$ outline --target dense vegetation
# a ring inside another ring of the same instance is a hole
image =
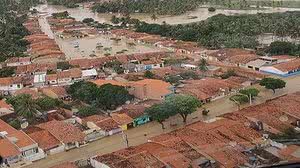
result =
[[[254,48],[258,46],[257,36],[266,33],[272,33],[273,35],[281,37],[288,36],[295,38],[300,36],[300,30],[298,25],[300,24],[300,12],[286,12],[284,13],[276,13],[264,14],[260,13],[256,14],[250,14],[231,16],[227,16],[219,14],[201,22],[183,25],[151,24],[143,22],[136,24],[136,31],[140,32],[144,32],[152,34],[156,34],[181,40],[190,41],[198,41],[202,45],[211,48],[217,48],[226,47],[231,48],[235,47],[240,48]]]
[[[99,87],[98,88],[96,84],[89,82],[82,81],[80,82],[75,83],[69,87],[68,92],[74,99],[77,99],[82,101],[95,107],[99,108],[103,110],[113,110],[127,101],[132,99],[133,98],[124,87],[120,86],[110,85],[112,84],[106,84]]]
[[[56,5],[64,5],[66,7],[71,8],[75,8],[80,6],[76,3],[80,3],[90,1],[88,0],[47,0],[49,4]]]
[[[269,54],[272,55],[290,55],[299,56],[300,54],[300,44],[295,44],[290,42],[278,41],[274,41],[276,42],[272,42],[269,47],[266,48],[264,52]]]
[[[55,109],[60,107],[64,108],[65,104],[60,100],[51,98],[46,96],[35,99],[33,99],[31,95],[27,94],[20,94],[20,95],[9,97],[7,98],[7,102],[12,105],[17,115],[20,117],[26,118],[29,122],[34,122],[34,119],[44,112]]]
[[[196,9],[202,2],[202,0],[169,0],[165,1],[157,0],[138,0],[140,1],[132,0],[115,0],[115,1],[99,3],[93,6],[92,10],[96,12],[103,13],[113,12],[114,13],[119,12],[128,14],[129,13],[133,13],[137,12],[142,13],[155,13],[161,15],[177,15],[182,14],[188,11]]]
[[[13,0],[1,0],[0,3],[0,57],[0,61],[5,61],[7,58],[15,56],[24,56],[23,52],[26,51],[28,43],[27,41],[23,39],[25,35],[26,37],[29,33],[26,28],[21,24],[25,22],[25,21],[27,17],[26,14],[29,10],[30,7],[37,4],[38,0],[19,0],[21,1]]]

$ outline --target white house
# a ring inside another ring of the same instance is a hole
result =
[[[13,92],[17,90],[22,89],[24,87],[22,79],[22,77],[6,77],[4,78],[0,78],[0,91],[4,92],[5,93]]]
[[[260,67],[260,71],[276,75],[284,77],[290,76],[298,74],[300,74],[300,59],[295,59],[293,60],[270,66],[265,66],[261,68]]]
[[[34,75],[34,86],[39,86],[37,87],[42,86],[45,84],[46,80],[46,72],[36,72]]]
[[[1,120],[0,121],[0,147],[1,145],[0,152],[0,165],[2,164],[11,166],[12,165],[20,161],[35,161],[41,159],[45,157],[45,154],[42,149],[40,149],[37,143],[26,134],[22,131],[17,130],[12,127],[8,124]]]
[[[98,75],[97,71],[95,70],[97,69],[90,69],[86,70],[82,70],[82,78],[85,79],[93,79],[97,77]]]
[[[31,58],[29,57],[15,57],[8,59],[6,62],[6,66],[10,67],[14,67],[24,65],[28,65],[32,63],[31,60]]]

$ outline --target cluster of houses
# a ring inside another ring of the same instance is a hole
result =
[[[217,51],[213,52],[211,51],[207,53],[200,55],[205,59],[215,62],[221,62],[228,65],[240,67],[245,68],[264,73],[269,74],[275,75],[283,77],[286,77],[299,74],[300,70],[300,59],[294,56],[285,55],[267,56],[259,56],[254,53],[256,52],[252,50],[238,49],[230,48],[228,49],[221,49]]]
[[[77,21],[73,18],[66,18],[60,19],[62,18],[47,17],[47,20],[50,25],[51,30],[61,38],[63,39],[70,38],[81,38],[89,36],[94,36],[98,34],[98,31],[94,28],[89,27],[87,26],[83,23],[79,21]]]
[[[59,47],[56,43],[54,39],[52,39],[47,35],[43,32],[42,32],[40,27],[38,18],[37,17],[33,17],[28,19],[26,23],[24,23],[24,25],[28,30],[31,34],[25,37],[25,41],[26,40],[31,44],[28,46],[28,50],[27,52],[31,57],[32,60],[36,62],[55,62],[60,61],[65,59],[65,54],[61,51]]]
[[[98,139],[123,132],[151,121],[150,117],[145,113],[145,109],[164,100],[168,96],[175,94],[188,94],[194,96],[204,103],[212,101],[234,93],[243,88],[249,86],[254,82],[267,76],[265,73],[286,76],[300,73],[300,59],[289,56],[270,56],[260,57],[251,50],[241,49],[223,49],[212,51],[201,48],[195,43],[169,39],[159,36],[122,29],[116,29],[108,32],[117,38],[124,37],[146,45],[151,45],[168,50],[168,52],[152,52],[91,58],[73,59],[65,61],[65,55],[54,41],[41,31],[38,18],[33,16],[23,25],[32,33],[25,39],[30,42],[28,51],[31,57],[11,58],[2,64],[3,67],[15,67],[15,75],[11,77],[0,78],[0,92],[4,95],[12,95],[29,94],[34,99],[45,96],[69,102],[72,98],[65,89],[70,85],[78,81],[86,80],[94,83],[98,86],[109,84],[125,87],[135,98],[134,102],[126,104],[107,114],[99,114],[86,117],[79,117],[75,111],[59,107],[46,113],[46,122],[41,122],[28,126],[27,122],[21,123],[21,130],[17,130],[4,121],[7,116],[15,114],[13,107],[5,102],[5,99],[0,100],[0,165],[12,166],[25,165],[50,155],[80,147]],[[108,154],[92,157],[90,161],[92,167],[98,168],[136,167],[230,167],[266,165],[287,160],[299,159],[300,147],[293,145],[288,145],[270,140],[269,135],[282,133],[289,128],[299,130],[300,117],[299,104],[300,92],[271,100],[259,105],[254,106],[204,122],[197,122],[175,131],[152,138],[147,143]],[[71,18],[57,19],[49,16],[46,20],[50,23],[52,31],[58,33],[61,38],[75,37],[79,38],[99,34],[97,30]],[[170,75],[177,76],[185,72],[192,72],[202,78],[181,80],[180,84],[176,87],[163,80]],[[107,71],[109,63],[115,63],[123,69],[124,74],[116,74]],[[199,62],[202,58],[207,60],[209,65],[206,72],[199,70]],[[236,74],[225,79],[218,77],[231,69]],[[145,71],[150,71],[154,74],[156,79],[147,79],[143,76]],[[139,76],[138,80],[129,80],[130,74]],[[74,163],[63,163],[62,166],[77,167]],[[71,67],[66,69],[58,68],[62,63]],[[165,63],[171,60],[180,62],[173,65]]]
[[[82,118],[76,115],[73,110],[69,110],[62,108],[48,111],[45,116],[47,121],[43,121],[33,125],[28,125],[25,120],[21,125],[22,130],[17,130],[2,120],[0,119],[0,165],[16,166],[17,165],[26,165],[34,161],[44,158],[48,155],[50,155],[65,151],[85,145],[89,142],[108,136],[123,132],[128,129],[143,125],[151,120],[149,116],[145,113],[145,109],[154,104],[159,103],[167,96],[175,93],[171,84],[158,80],[147,79],[140,81],[128,83],[98,79],[92,81],[99,86],[108,83],[124,86],[130,88],[130,92],[140,100],[132,104],[125,104],[109,115],[102,114],[94,115]],[[52,86],[37,89],[35,88],[24,88],[15,92],[14,95],[23,94],[30,94],[34,100],[43,96],[47,96],[60,99],[66,101],[70,98],[64,88],[60,86]],[[6,103],[4,99],[0,102],[0,118],[6,118],[10,115],[14,115],[14,110],[12,106]]]
[[[299,130],[300,111],[297,107],[299,105],[300,92],[283,96],[269,101],[260,105],[254,106],[204,122],[198,122],[188,125],[183,128],[164,134],[149,139],[147,143],[124,149],[111,153],[95,156],[90,159],[92,167],[96,168],[111,167],[109,168],[128,167],[155,167],[159,168],[170,167],[178,168],[187,167],[253,167],[271,165],[278,163],[284,163],[287,161],[299,160],[300,156],[299,154],[300,148],[296,142],[289,141],[285,142],[277,142],[269,138],[269,135],[283,133],[287,128]]]

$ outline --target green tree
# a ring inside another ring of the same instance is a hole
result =
[[[6,77],[10,77],[15,74],[15,68],[13,67],[5,67],[1,69],[0,70],[0,76],[1,78]]]
[[[16,129],[20,129],[21,128],[21,124],[19,120],[17,119],[13,119],[15,120],[11,120],[9,123],[9,125]]]
[[[58,99],[54,99],[46,96],[45,97],[39,98],[36,100],[36,104],[40,107],[41,110],[45,111],[52,110],[60,106],[62,102],[61,103]]]
[[[217,10],[213,7],[209,7],[208,10],[210,12],[215,12]]]
[[[194,112],[197,111],[197,108],[201,107],[202,104],[201,103],[198,99],[192,96],[188,95],[175,95],[166,98],[165,102],[167,105],[169,107],[182,117],[184,123],[186,123],[187,117]]]
[[[206,60],[202,58],[200,61],[199,65],[199,69],[203,72],[206,72],[208,69],[208,64]]]
[[[237,94],[239,95],[234,95],[229,98],[229,100],[233,101],[236,105],[237,103],[238,109],[239,111],[240,109],[241,104],[247,103],[249,100],[248,96],[241,94]]]
[[[198,75],[193,71],[187,71],[180,73],[180,76],[184,79],[186,80],[191,79],[199,79],[199,75]]]
[[[238,92],[241,94],[242,94],[246,95],[250,97],[250,96],[253,97],[257,97],[259,93],[259,90],[255,88],[249,88],[247,89],[243,89]]]
[[[260,85],[265,87],[266,89],[270,89],[274,92],[272,93],[275,93],[276,89],[281,89],[285,87],[286,86],[286,82],[280,79],[272,78],[265,78],[260,81]]]
[[[96,108],[92,106],[85,106],[80,108],[79,107],[78,113],[80,117],[86,117],[97,114],[98,113]]]
[[[292,55],[299,55],[300,51],[300,47],[299,46],[295,44],[290,42],[280,41],[274,41],[276,42],[272,42],[269,47],[268,47],[266,52],[272,55],[283,55],[287,54]]]
[[[23,117],[29,120],[30,121],[32,121],[36,116],[39,111],[40,108],[35,101],[35,100],[32,99],[31,95],[25,94],[21,94],[16,96],[15,96],[8,99],[7,102],[11,104],[14,108],[14,109],[17,114],[18,115]]]
[[[155,21],[158,19],[156,15],[157,14],[152,14],[151,17],[152,20]]]
[[[175,86],[180,84],[180,80],[184,79],[179,75],[170,75],[166,77],[165,80],[167,82],[171,83],[172,85],[176,85]]]
[[[151,107],[146,109],[145,112],[146,113],[150,116],[150,118],[156,121],[161,124],[163,130],[164,128],[165,130],[164,121],[166,120],[170,117],[176,114],[174,110],[172,110],[172,106],[171,108],[168,104],[165,103],[161,103],[163,104],[156,104],[152,106]]]
[[[120,22],[118,18],[114,15],[111,17],[111,22],[114,24],[119,24]]]
[[[104,110],[113,110],[117,108],[119,106],[124,104],[125,102],[130,100],[133,99],[133,96],[129,94],[125,87],[121,86],[118,86],[110,84],[105,84],[99,87],[99,89],[95,105],[100,108]]]
[[[68,62],[58,62],[57,65],[57,69],[66,70],[67,70],[74,67],[73,65],[72,65]]]
[[[96,84],[95,84],[91,82],[84,81],[80,81],[73,84],[67,89],[67,92],[75,99],[77,99],[89,104],[91,104],[95,102],[99,94],[99,90]]]
[[[229,70],[225,73],[220,76],[222,79],[227,79],[232,76],[236,76],[236,75],[235,71],[230,69],[231,70]]]
[[[144,77],[149,79],[153,79],[155,75],[150,71],[148,70],[144,72]]]
[[[84,18],[82,22],[85,23],[89,23],[94,22],[94,19],[92,18],[85,18],[85,20]]]

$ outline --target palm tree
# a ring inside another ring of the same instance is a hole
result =
[[[40,108],[32,98],[31,95],[26,94],[22,94],[13,98],[14,100],[14,102],[12,103],[16,113],[20,116],[24,117],[29,120],[30,120],[34,119],[39,111],[38,111]]]
[[[157,14],[152,14],[151,17],[152,20],[155,21],[158,19],[156,15]]]
[[[207,68],[208,64],[206,60],[202,58],[199,64],[199,68],[202,72],[206,72],[208,70],[208,66]]]

